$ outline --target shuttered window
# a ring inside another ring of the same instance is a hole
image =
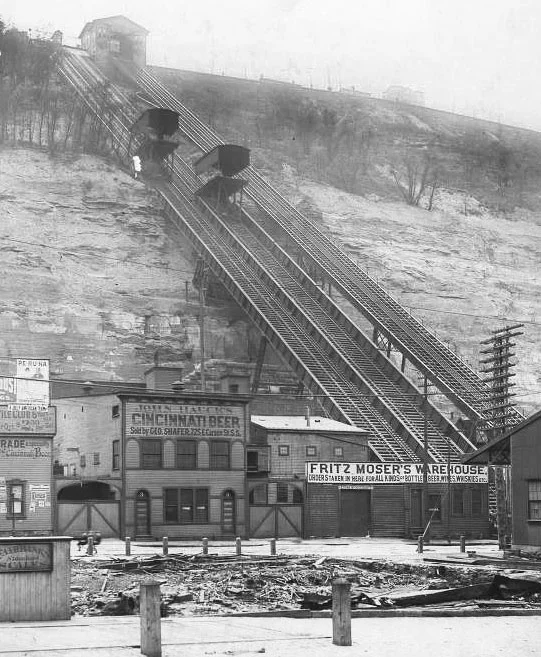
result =
[[[230,443],[226,441],[211,441],[210,460],[210,469],[219,470],[226,470],[230,469]]]
[[[188,470],[192,470],[197,468],[197,442],[194,440],[177,440],[177,468]]]
[[[167,488],[163,490],[164,508],[164,518],[166,523],[187,524],[207,524],[209,516],[209,497],[207,488]]]
[[[541,480],[530,480],[528,483],[528,520],[541,520]]]
[[[145,439],[141,441],[141,468],[146,469],[162,469],[162,444],[160,440],[150,439]]]

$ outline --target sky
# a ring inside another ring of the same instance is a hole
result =
[[[262,75],[322,88],[354,87],[378,96],[390,85],[401,85],[423,92],[426,105],[541,131],[541,84],[539,80],[541,53],[541,1],[535,0],[327,0],[199,0],[195,3],[158,0],[151,1],[95,0],[87,3],[62,0],[19,0],[10,3],[0,0],[0,17],[21,29],[48,32],[61,29],[68,43],[74,44],[84,24],[92,19],[122,14],[149,29],[148,63],[157,65],[258,79]]]

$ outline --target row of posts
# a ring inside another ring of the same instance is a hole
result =
[[[161,599],[160,586],[158,582],[149,581],[140,584],[140,617],[141,653],[150,657],[162,657],[161,634],[161,618],[160,611]],[[352,646],[351,631],[351,604],[350,591],[351,585],[347,580],[340,578],[333,581],[332,586],[332,612],[333,644],[340,646]]]
[[[423,553],[424,547],[424,541],[425,543],[424,535],[419,535],[418,538],[418,543],[417,552],[419,553]],[[466,540],[464,535],[460,535],[460,552],[465,554],[466,550]]]
[[[169,551],[169,540],[167,536],[164,536],[162,542],[162,549],[163,555],[168,555]],[[242,542],[240,537],[236,537],[235,543],[236,555],[239,556],[242,554]],[[125,553],[127,557],[131,555],[131,537],[125,537]],[[208,555],[208,550],[209,542],[208,538],[202,538],[202,551],[203,555]],[[271,556],[276,556],[276,539],[270,539],[270,552]],[[87,554],[91,555],[94,553],[94,549],[92,539],[89,537]]]

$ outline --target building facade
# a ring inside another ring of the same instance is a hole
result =
[[[99,64],[107,64],[111,58],[116,58],[134,63],[140,67],[146,66],[146,39],[149,31],[124,16],[113,16],[106,18],[96,19],[86,24],[79,37],[83,49],[87,51]]]
[[[56,453],[57,527],[59,532],[76,533],[90,529],[100,531],[103,536],[128,536],[138,539],[159,538],[166,535],[172,538],[223,538],[247,535],[245,496],[245,450],[249,421],[249,396],[240,394],[187,392],[171,389],[171,368],[153,367],[147,373],[148,389],[120,389],[113,391],[88,390],[84,397],[58,399],[59,427]]]

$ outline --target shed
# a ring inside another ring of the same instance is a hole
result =
[[[149,33],[147,29],[122,15],[96,19],[85,24],[79,36],[83,48],[99,63],[107,63],[111,57],[131,61],[141,67],[146,65],[146,39]]]

